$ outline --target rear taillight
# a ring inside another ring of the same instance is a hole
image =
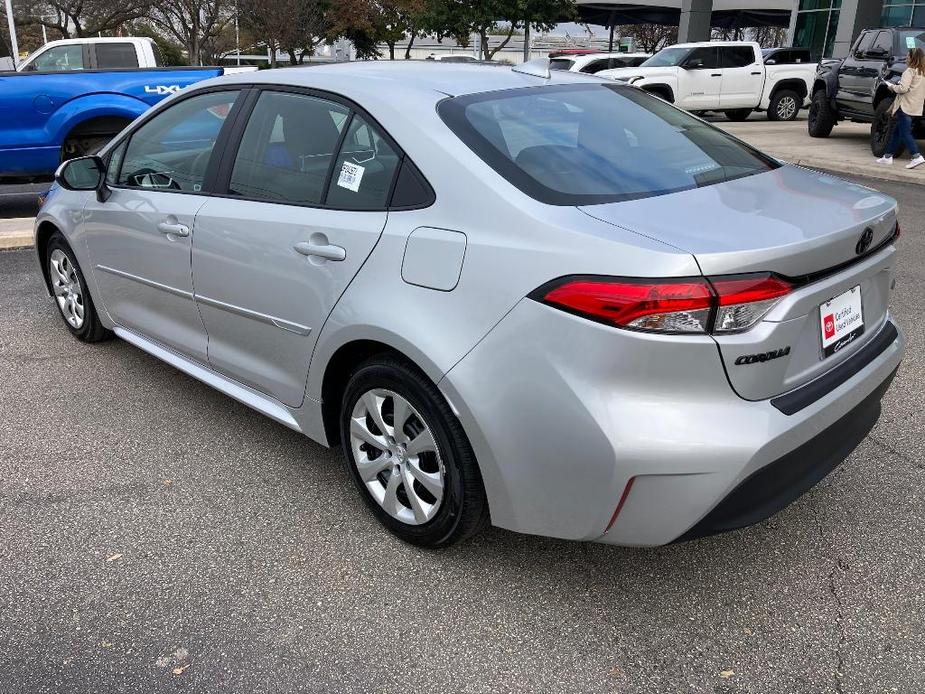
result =
[[[675,334],[731,333],[746,330],[760,320],[780,298],[793,289],[789,283],[770,273],[728,277],[667,279],[657,280],[630,278],[586,277],[566,277],[547,284],[533,292],[529,297],[560,309],[600,322],[626,329]]]
[[[791,291],[792,287],[788,282],[769,274],[732,277],[720,277],[710,279],[716,295],[718,306],[713,326],[712,332],[717,333],[739,332],[748,329],[763,318],[779,299]]]

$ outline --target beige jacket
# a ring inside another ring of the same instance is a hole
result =
[[[896,113],[900,107],[908,116],[922,116],[925,102],[925,77],[917,71],[908,67],[904,72],[899,83],[888,85],[897,95],[892,108],[892,113]]]

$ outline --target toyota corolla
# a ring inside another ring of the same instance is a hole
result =
[[[641,90],[577,73],[549,72],[543,64],[507,67],[429,63],[368,62],[245,74],[201,83],[163,102],[116,137],[100,154],[63,163],[35,225],[36,251],[48,292],[73,336],[88,343],[116,336],[323,445],[341,447],[358,492],[381,523],[405,541],[432,547],[452,544],[490,523],[519,532],[628,545],[657,545],[747,526],[778,512],[844,461],[877,421],[882,397],[900,365],[904,341],[889,312],[899,231],[894,200],[874,190],[780,162]]]

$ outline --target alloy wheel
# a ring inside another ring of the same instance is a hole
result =
[[[797,108],[796,100],[792,97],[788,96],[783,96],[778,102],[776,111],[780,120],[790,120],[795,115]]]
[[[75,267],[68,256],[60,249],[55,249],[51,254],[49,260],[49,271],[53,292],[59,308],[63,317],[72,328],[78,330],[84,325],[85,309],[80,281]]]
[[[431,520],[437,514],[444,496],[445,478],[445,467],[431,430],[419,413],[405,398],[388,389],[374,389],[366,392],[358,399],[352,411],[350,421],[350,441],[354,462],[362,480],[372,496],[391,517],[410,525],[421,525]]]

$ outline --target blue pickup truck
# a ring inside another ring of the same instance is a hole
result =
[[[62,160],[95,152],[134,119],[163,98],[193,83],[224,74],[222,67],[159,67],[151,69],[105,69],[73,71],[48,71],[0,72],[0,180],[33,180],[50,176]]]

